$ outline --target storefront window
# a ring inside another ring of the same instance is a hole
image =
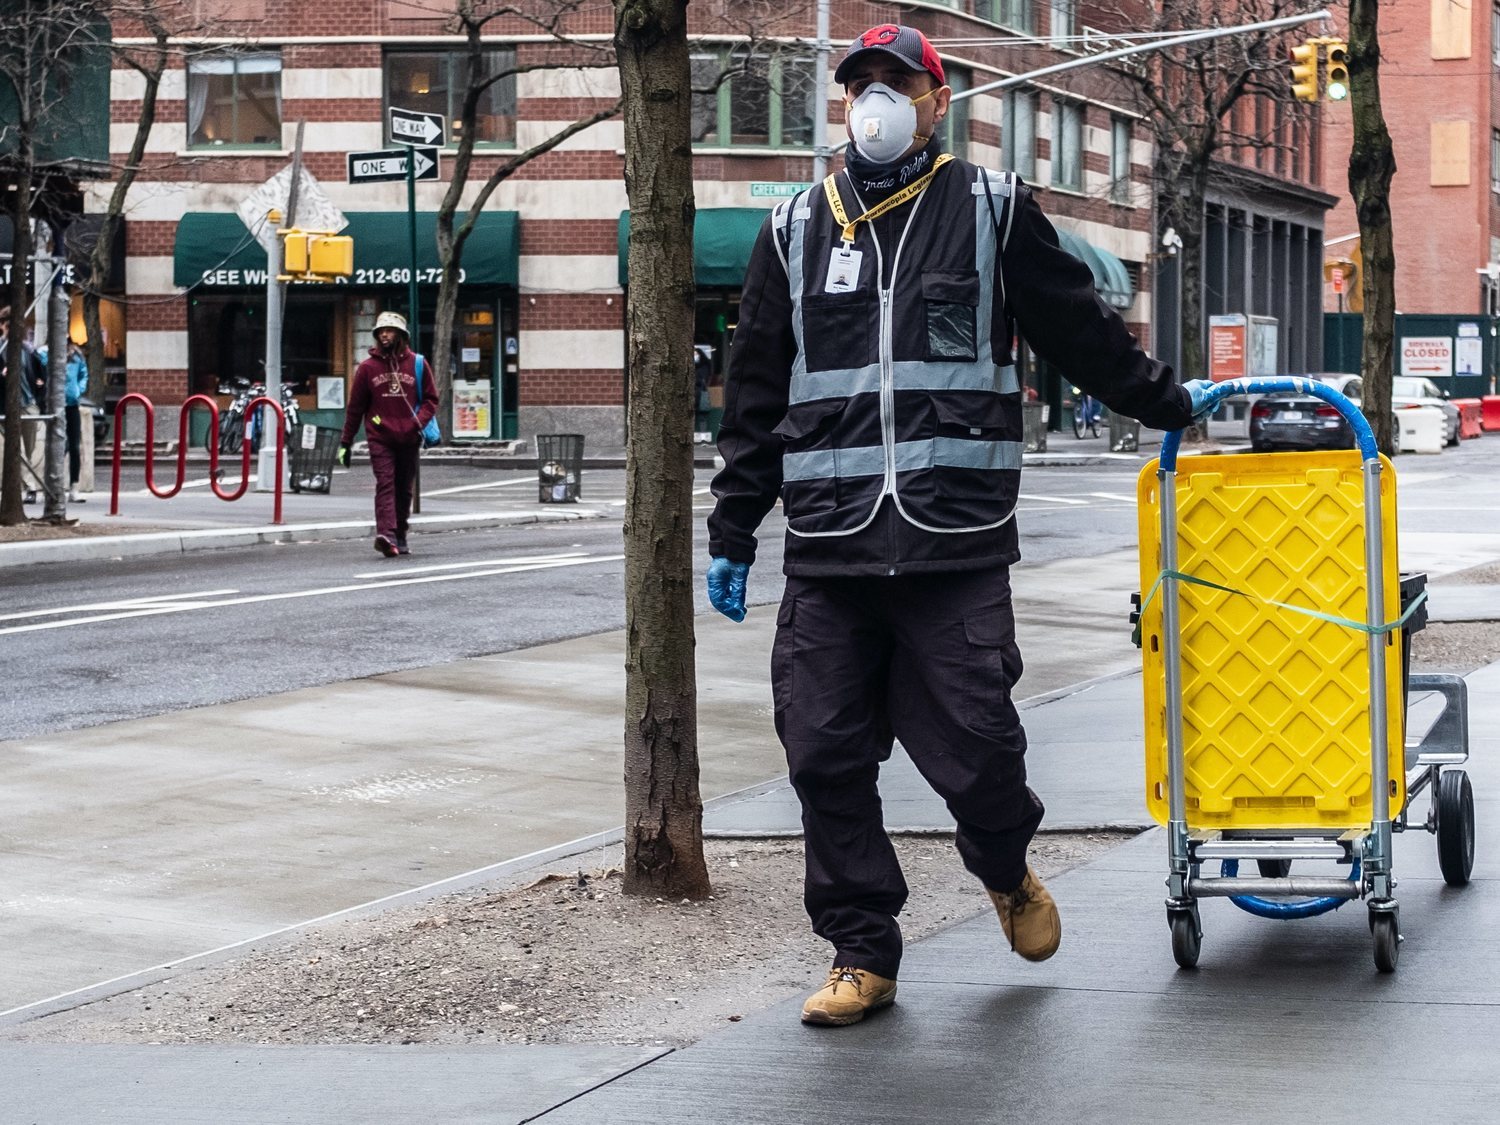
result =
[[[969,126],[971,98],[950,102],[949,110],[938,130],[944,150],[960,158],[967,158],[969,151]],[[969,89],[972,83],[969,71],[951,66],[944,69],[947,84],[955,94]]]
[[[1054,186],[1078,190],[1082,189],[1082,132],[1083,114],[1081,105],[1056,98],[1053,103],[1053,126],[1051,172],[1051,179]]]
[[[1036,94],[1028,91],[1013,91],[1006,94],[1003,107],[1002,144],[1002,161],[1006,168],[1028,180],[1035,177],[1036,130]]]
[[[225,146],[281,148],[281,60],[278,54],[235,54],[212,54],[187,61],[187,118],[189,147],[195,149]]]
[[[264,382],[265,332],[265,296],[241,295],[192,298],[189,310],[189,379],[191,393],[233,394],[241,383]],[[282,379],[301,395],[314,392],[317,378],[334,374],[333,360],[335,299],[296,294],[289,295],[283,312]]]
[[[385,96],[387,106],[437,113],[447,118],[450,145],[457,145],[462,135],[461,109],[470,83],[470,65],[466,53],[454,51],[391,51],[385,55]],[[501,74],[481,93],[476,116],[476,144],[511,146],[515,142],[516,90],[514,48],[485,49],[477,82]]]
[[[706,146],[811,147],[815,102],[812,55],[803,52],[786,50],[749,55],[729,48],[694,52],[691,58],[693,88],[692,135],[694,143]],[[728,70],[729,78],[718,81]]]

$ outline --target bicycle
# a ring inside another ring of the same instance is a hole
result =
[[[1100,437],[1103,411],[1103,406],[1099,401],[1086,393],[1075,390],[1073,429],[1076,438],[1082,439],[1086,430],[1094,437]]]
[[[219,417],[218,447],[221,454],[233,454],[240,451],[245,431],[244,416],[249,403],[266,392],[263,384],[236,380],[236,396]],[[298,408],[295,394],[287,383],[282,383],[280,396],[284,417],[284,429],[288,443],[299,420]],[[259,453],[262,408],[257,410],[249,425],[252,453]],[[205,450],[211,446],[212,434],[205,436]]]

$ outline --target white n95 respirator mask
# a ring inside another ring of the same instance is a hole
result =
[[[848,107],[847,116],[851,141],[862,156],[879,165],[898,160],[919,138],[924,144],[927,138],[916,136],[917,119],[915,105],[935,93],[934,89],[913,100],[881,83],[871,83]]]

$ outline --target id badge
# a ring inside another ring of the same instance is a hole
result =
[[[837,246],[832,250],[825,288],[825,293],[842,293],[853,292],[858,288],[862,251],[851,249],[845,246]]]

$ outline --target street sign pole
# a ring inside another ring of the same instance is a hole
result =
[[[419,351],[417,257],[415,170],[416,161],[414,153],[409,153],[406,164],[407,172],[408,217],[409,235],[409,313],[408,322],[410,343],[413,351]]]

